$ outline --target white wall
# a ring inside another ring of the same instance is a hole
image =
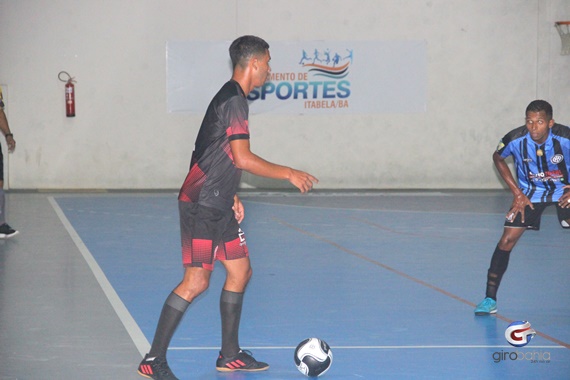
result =
[[[569,0],[157,0],[0,0],[0,83],[6,86],[8,118],[17,142],[16,152],[7,158],[7,184],[14,189],[147,189],[178,188],[186,173],[196,133],[203,115],[168,114],[166,110],[166,68],[165,49],[167,40],[231,40],[242,34],[257,34],[269,41],[306,40],[427,40],[428,50],[428,112],[420,114],[377,114],[334,117],[257,115],[251,116],[252,150],[269,160],[307,170],[321,179],[320,188],[500,188],[490,157],[499,139],[509,130],[523,123],[524,109],[530,101],[541,97],[552,103],[557,121],[570,125],[570,56],[560,56],[560,39],[552,22],[570,18]],[[77,118],[65,118],[64,85],[56,76],[63,69],[76,77]],[[244,176],[244,181],[253,186],[276,185],[251,176]]]

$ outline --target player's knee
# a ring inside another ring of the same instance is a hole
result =
[[[232,275],[228,277],[228,284],[233,284],[236,288],[237,289],[245,289],[245,288],[249,282],[252,276],[252,270],[250,266],[249,268],[241,272],[235,272],[231,274]]]
[[[253,271],[251,267],[250,267],[246,275],[246,284],[248,283],[251,278],[253,274]]]
[[[208,289],[210,283],[209,278],[202,277],[198,277],[195,281],[193,285],[193,288],[196,293],[196,295],[198,295],[202,293]]]
[[[201,276],[196,276],[190,278],[186,277],[180,284],[177,289],[176,293],[180,295],[187,300],[191,300],[193,299],[208,289],[209,285],[209,279]]]
[[[208,289],[209,285],[209,281],[203,280],[197,283],[194,289],[195,289],[196,295],[198,295],[202,293]]]
[[[512,248],[513,250],[515,244],[509,241],[505,241],[501,240],[498,245],[499,248],[504,251],[512,251]]]
[[[238,284],[242,284],[245,287],[249,282],[252,276],[252,271],[251,266],[250,268],[246,270],[242,273],[240,273],[237,275],[236,275],[235,279]]]
[[[502,250],[507,251],[511,251],[514,247],[520,236],[521,235],[515,236],[513,236],[509,234],[504,234],[501,238],[498,244],[498,247]]]
[[[499,241],[499,248],[505,251],[512,251],[515,246],[520,238],[526,230],[526,228],[504,228],[503,235]]]

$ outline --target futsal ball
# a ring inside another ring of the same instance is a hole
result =
[[[318,338],[308,338],[299,343],[294,352],[294,360],[296,366],[300,372],[309,377],[317,377],[325,374],[332,364],[333,355],[329,345],[324,341]]]

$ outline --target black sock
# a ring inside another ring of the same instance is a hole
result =
[[[500,249],[497,245],[492,257],[490,267],[488,271],[486,293],[486,297],[491,298],[495,300],[497,299],[497,292],[503,276],[507,269],[510,255],[510,251],[505,251]]]
[[[153,357],[157,356],[166,357],[166,353],[172,337],[190,303],[173,292],[167,297],[167,298],[163,306],[151,348],[148,356]]]
[[[244,293],[239,293],[222,290],[220,301],[220,308],[222,328],[222,345],[221,352],[224,357],[233,357],[240,351],[238,335],[243,301]]]

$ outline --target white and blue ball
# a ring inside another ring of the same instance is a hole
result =
[[[324,341],[318,338],[308,338],[299,343],[294,352],[294,360],[296,366],[300,372],[309,377],[316,377],[321,376],[327,372],[331,365],[333,360],[333,355],[330,346]]]

